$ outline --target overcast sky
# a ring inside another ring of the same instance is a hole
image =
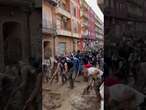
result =
[[[103,13],[102,12],[98,6],[97,4],[97,0],[85,0],[89,5],[95,12],[99,17],[103,22],[104,20]]]

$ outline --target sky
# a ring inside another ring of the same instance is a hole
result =
[[[101,10],[100,9],[97,4],[97,0],[85,0],[94,11],[101,20],[103,23],[104,19],[103,14]]]

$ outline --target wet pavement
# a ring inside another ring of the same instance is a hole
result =
[[[43,83],[43,110],[91,110],[92,107],[92,110],[99,110],[99,107],[101,105],[98,105],[95,97],[96,97],[94,93],[91,92],[91,94],[86,96],[82,96],[82,93],[84,89],[87,85],[87,82],[84,82],[82,78],[83,77],[79,77],[75,83],[75,88],[71,90],[72,89],[68,88],[68,84],[66,82],[66,84],[62,86],[61,84],[55,83],[51,84],[51,85],[47,83]],[[82,106],[85,105],[84,107]],[[98,106],[96,106],[97,104]]]

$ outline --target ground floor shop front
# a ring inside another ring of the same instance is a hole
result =
[[[80,50],[81,46],[80,48],[80,40],[76,38],[64,36],[54,36],[50,34],[45,35],[43,36],[43,40],[42,44],[43,44],[42,46],[43,50],[42,48],[44,59],[45,57],[47,58],[49,56],[53,56],[57,55],[58,56],[66,54],[70,54],[68,53],[75,51]]]

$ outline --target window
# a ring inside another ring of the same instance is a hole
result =
[[[60,42],[58,46],[58,54],[60,55],[64,55],[64,54],[66,51],[66,43],[64,42]]]
[[[74,8],[74,14],[72,15],[76,16],[76,8]]]
[[[52,14],[51,10],[46,11],[48,12],[44,11],[43,12],[43,27],[49,28],[52,24]]]
[[[78,23],[74,21],[72,25],[73,27],[73,32],[78,33]]]
[[[44,59],[48,59],[51,55],[52,57],[52,51],[50,41],[44,41],[44,46],[43,44],[44,48]]]
[[[76,17],[77,15],[77,10],[75,6],[72,6],[72,15]]]
[[[62,26],[61,27],[66,30],[67,30],[67,27],[68,19],[64,16],[63,15],[61,20],[62,24],[61,22]]]

